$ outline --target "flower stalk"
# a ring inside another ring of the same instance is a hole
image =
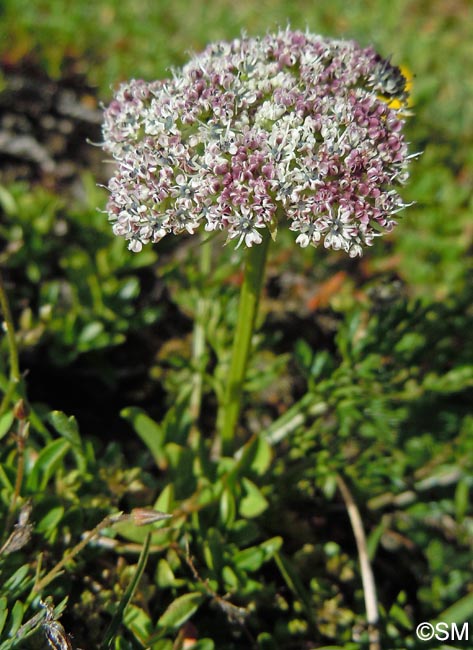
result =
[[[265,231],[261,244],[247,248],[243,281],[240,294],[236,329],[233,344],[230,368],[223,401],[218,417],[217,426],[221,441],[221,451],[225,456],[234,452],[236,428],[241,410],[244,384],[254,331],[263,281],[269,243],[271,237],[269,231]]]
[[[201,408],[203,385],[203,380],[205,372],[206,357],[205,338],[205,327],[208,316],[209,302],[202,289],[201,291],[198,300],[194,325],[192,345],[192,358],[194,371],[192,385],[189,409],[195,429],[200,415]],[[208,239],[201,242],[200,250],[199,267],[201,288],[209,274],[211,269],[211,262],[212,248],[211,243]]]

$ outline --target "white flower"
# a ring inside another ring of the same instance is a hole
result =
[[[145,243],[158,241],[167,234],[194,233],[202,225],[207,231],[226,230],[228,239],[250,247],[263,241],[262,231],[279,215],[285,215],[300,247],[324,243],[324,247],[347,252],[350,256],[361,255],[362,249],[395,224],[392,216],[405,206],[396,189],[406,181],[409,156],[402,132],[403,118],[400,110],[393,109],[379,96],[380,92],[403,103],[407,95],[399,71],[369,48],[363,48],[351,42],[286,30],[257,39],[243,37],[230,43],[214,43],[166,80],[148,83],[136,79],[120,87],[105,114],[103,147],[117,159],[117,171],[109,183],[110,196],[108,210],[114,233],[130,241],[129,248],[138,252]]]

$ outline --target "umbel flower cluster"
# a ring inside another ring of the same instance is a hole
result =
[[[405,206],[395,187],[406,182],[409,157],[402,132],[407,82],[398,69],[370,48],[362,48],[353,41],[336,40],[297,31],[287,30],[260,38],[246,38],[211,44],[181,69],[173,71],[171,79],[149,83],[138,79],[122,85],[106,110],[103,130],[105,150],[112,154],[118,164],[108,186],[110,193],[107,209],[114,233],[128,240],[131,251],[140,251],[144,244],[161,240],[167,233],[195,232],[202,223],[206,231],[225,230],[228,239],[247,246],[261,243],[265,227],[274,234],[286,219],[300,246],[319,245],[346,252],[352,257],[360,255],[365,245],[371,245],[374,237],[390,231],[395,223],[393,216]]]

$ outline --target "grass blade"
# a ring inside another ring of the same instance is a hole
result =
[[[131,581],[123,595],[116,612],[105,634],[103,642],[100,646],[100,650],[105,650],[109,648],[118,629],[122,622],[123,615],[131,600],[135,592],[145,568],[149,553],[151,537],[151,533],[147,534],[138,562],[136,571]]]

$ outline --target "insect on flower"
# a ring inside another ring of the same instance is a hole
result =
[[[384,96],[388,98],[394,98],[406,101],[408,96],[407,88],[408,86],[408,80],[401,69],[391,64],[390,60],[384,60],[380,58],[378,63],[374,68],[373,72],[370,77],[368,82],[372,84],[373,89],[378,91]]]

